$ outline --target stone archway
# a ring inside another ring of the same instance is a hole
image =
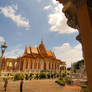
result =
[[[78,29],[79,31],[79,36],[77,36],[77,40],[79,40],[81,42],[83,50],[83,56],[86,62],[84,63],[86,63],[86,67],[88,79],[88,83],[89,91],[92,92],[92,71],[91,73],[92,67],[92,0],[56,0],[58,1],[64,5],[63,11],[68,20],[67,23],[67,24],[73,28]]]

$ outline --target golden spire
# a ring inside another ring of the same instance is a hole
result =
[[[28,54],[27,53],[28,46],[26,44],[25,47],[24,55]]]

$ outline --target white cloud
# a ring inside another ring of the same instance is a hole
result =
[[[53,5],[54,4],[56,4],[59,3],[55,0],[52,0]]]
[[[25,50],[21,49],[21,46],[18,46],[16,47],[11,50],[7,52],[6,50],[5,55],[5,57],[8,57],[15,58],[23,55],[24,51]]]
[[[9,18],[17,24],[17,26],[23,27],[27,29],[25,30],[29,30],[30,28],[30,24],[28,20],[20,14],[16,14],[17,9],[18,11],[18,6],[16,5],[12,5],[10,6],[4,7],[0,7],[0,11],[5,17]]]
[[[71,47],[69,43],[64,43],[63,45],[58,47],[54,47],[53,49],[56,55],[56,57],[64,61],[66,61],[67,66],[71,66],[71,63],[74,62],[75,62],[79,60],[83,59],[82,54],[82,48],[80,44],[76,45],[75,47]]]
[[[46,6],[45,5],[44,10],[46,10],[52,9],[52,6],[50,5]]]
[[[62,34],[67,34],[75,32],[76,32],[78,31],[72,28],[67,25],[67,20],[65,16],[62,11],[63,7],[63,5],[58,3],[56,0],[52,0],[52,4],[47,7],[45,7],[47,8],[43,10],[47,10],[46,9],[51,11],[51,12],[48,16],[48,23],[51,25],[50,30],[50,31],[54,31]],[[49,7],[49,6],[53,8],[51,10]]]
[[[0,42],[4,42],[5,41],[3,37],[1,35],[0,37]]]

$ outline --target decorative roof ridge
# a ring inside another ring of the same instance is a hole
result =
[[[34,58],[34,56],[31,49],[32,46],[30,46],[30,53]]]
[[[24,55],[28,54],[27,53],[27,47],[28,49],[27,43],[25,46]]]
[[[39,47],[37,47],[38,52],[41,57],[43,57],[40,52]]]

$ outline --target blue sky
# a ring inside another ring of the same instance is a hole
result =
[[[67,26],[67,20],[62,12],[62,10],[63,6],[54,0],[0,0],[0,39],[0,44],[2,44],[5,39],[7,41],[8,47],[5,54],[6,57],[15,57],[23,55],[23,52],[26,44],[29,45],[36,46],[41,42],[39,41],[43,40],[46,46],[46,48],[50,49],[55,52],[55,53],[57,57],[58,58],[64,61],[66,61],[67,65],[70,66],[71,62],[74,62],[81,59],[82,57],[81,46],[79,43],[75,38],[78,34],[77,30],[75,30]]]

